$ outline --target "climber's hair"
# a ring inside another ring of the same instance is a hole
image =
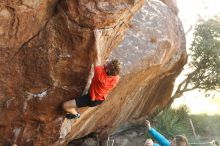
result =
[[[121,65],[119,61],[116,59],[114,59],[106,63],[105,68],[106,72],[108,76],[114,76],[119,75],[121,69]]]
[[[189,144],[187,138],[183,135],[176,135],[175,137],[175,141],[177,146],[189,146]]]

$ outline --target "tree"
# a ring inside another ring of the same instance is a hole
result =
[[[217,16],[213,18],[206,21],[199,22],[196,26],[195,28],[194,37],[193,41],[191,45],[189,57],[191,61],[188,64],[192,71],[186,75],[186,78],[178,85],[177,89],[174,94],[173,93],[171,104],[174,99],[179,97],[183,95],[184,92],[190,91],[196,89],[202,90],[206,92],[207,94],[205,95],[209,95],[207,91],[219,91],[220,83],[220,17],[218,16]]]

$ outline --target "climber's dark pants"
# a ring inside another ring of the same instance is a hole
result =
[[[82,107],[87,107],[85,106],[93,107],[101,104],[103,101],[92,101],[90,96],[91,95],[88,94],[75,98],[77,108]]]

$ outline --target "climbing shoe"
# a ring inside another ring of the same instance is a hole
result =
[[[78,113],[79,114],[74,114],[68,113],[64,116],[68,119],[76,119],[80,118],[80,114]]]

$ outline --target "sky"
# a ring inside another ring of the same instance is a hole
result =
[[[198,19],[202,18],[203,19],[207,19],[216,15],[220,15],[220,0],[177,0],[177,4],[179,9],[179,13],[178,15],[179,17],[182,21],[185,32],[192,26],[192,29],[195,25]],[[202,114],[213,115],[217,114],[220,115],[220,93],[218,92],[214,92],[215,96],[211,98],[212,97],[209,98],[205,97],[205,94],[197,91],[191,91],[193,92],[188,92],[184,94],[184,96],[180,98],[175,100],[172,106],[173,107],[175,108],[183,104],[187,105],[188,106],[190,110],[190,114]],[[187,47],[187,52],[190,45],[193,38],[193,29],[192,30],[186,35]],[[184,73],[178,77],[177,81],[177,85],[183,78],[183,75],[186,72],[182,72]]]
[[[203,18],[203,19],[207,19],[211,17],[217,15],[215,14],[220,14],[220,0],[177,0],[177,5],[179,9],[179,17],[182,21],[184,27],[185,33],[188,29],[189,31],[190,26],[195,26],[196,23],[198,19]],[[189,34],[187,34],[187,47],[189,47],[192,39],[193,30]]]

